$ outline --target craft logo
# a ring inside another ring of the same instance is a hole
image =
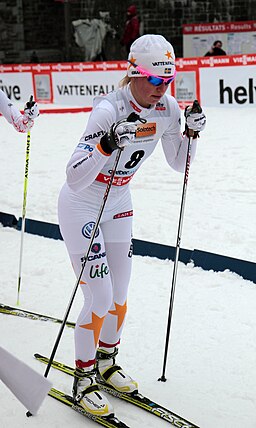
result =
[[[156,123],[145,123],[147,124],[142,124],[137,126],[136,133],[136,138],[149,136],[152,135],[156,134]]]
[[[95,222],[92,221],[85,224],[82,229],[82,233],[85,238],[90,239],[91,237],[92,231],[94,230]],[[98,235],[99,237],[99,230],[98,228],[95,235],[95,239]]]
[[[100,137],[104,135],[105,133],[105,132],[101,130],[101,131],[96,132],[85,136],[84,139],[86,141],[93,139],[99,138]],[[78,146],[80,147],[79,144]],[[81,142],[80,144],[82,144]]]

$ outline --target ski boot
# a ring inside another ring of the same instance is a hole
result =
[[[98,349],[96,355],[96,371],[97,369],[96,381],[100,384],[104,384],[111,387],[117,391],[129,394],[133,393],[138,392],[138,386],[137,382],[132,379],[129,375],[127,375],[119,365],[115,364],[115,357],[118,353],[118,348],[116,347],[111,349],[111,352],[101,348]]]
[[[81,368],[76,368],[74,373],[75,377],[74,379],[72,392],[74,400],[78,403],[89,413],[93,415],[104,417],[110,417],[114,416],[114,412],[113,407],[104,394],[100,391],[98,386],[96,382],[96,369],[88,370]]]

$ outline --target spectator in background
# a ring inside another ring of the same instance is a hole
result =
[[[129,53],[131,44],[140,36],[140,24],[139,19],[137,15],[137,9],[135,5],[132,5],[128,7],[127,12],[127,18],[123,35],[121,39],[121,45],[125,46],[126,50],[126,55],[130,54]]]
[[[216,40],[211,48],[204,56],[222,56],[226,55],[226,53],[222,48],[222,42],[220,40]]]
[[[30,63],[39,63],[39,59],[37,55],[36,51],[33,51],[30,58]]]

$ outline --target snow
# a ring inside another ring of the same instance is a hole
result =
[[[212,272],[179,262],[166,373],[167,382],[158,382],[162,369],[173,265],[171,261],[134,255],[133,270],[129,293],[127,321],[117,362],[139,382],[141,392],[203,428],[254,428],[256,424],[256,368],[255,363],[256,345],[255,284],[231,272]],[[243,108],[206,108],[208,124],[199,141],[197,155],[190,170],[182,235],[182,248],[203,250],[254,262],[256,241],[255,188],[255,142],[256,126],[254,110]],[[31,133],[31,146],[26,217],[57,224],[57,200],[59,190],[65,178],[65,166],[86,124],[88,113],[70,114],[44,114],[39,117]],[[183,175],[169,169],[160,146],[145,163],[131,182],[134,207],[134,238],[175,246],[181,198]],[[63,318],[76,281],[63,242],[26,234],[24,238],[20,308]],[[46,368],[32,357],[37,352],[50,356],[60,326],[49,322],[34,321],[0,314],[1,346],[42,374]],[[0,144],[2,155],[0,177],[1,181],[0,210],[20,217],[22,210],[26,135],[18,134],[1,116],[0,121]],[[25,408],[4,385],[0,383],[1,417],[1,428],[46,427],[54,428],[92,426],[97,425],[48,397],[44,401],[36,417],[26,418]],[[0,303],[16,306],[18,273],[21,233],[13,229],[0,227],[1,281]],[[166,422],[115,398],[110,399],[115,404],[116,415],[133,428],[168,426]],[[74,360],[73,329],[65,328],[55,358],[73,366]],[[72,383],[71,377],[52,369],[48,377],[56,387],[70,394]],[[82,293],[78,290],[69,319],[75,321],[82,304]]]

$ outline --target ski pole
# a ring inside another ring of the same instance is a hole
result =
[[[17,300],[17,305],[21,304],[20,303],[20,299],[21,277],[22,261],[23,251],[23,243],[25,228],[26,207],[27,197],[28,175],[29,160],[30,154],[30,131],[28,131],[27,134],[26,156],[25,161],[25,168],[24,181],[23,202],[22,214],[21,225],[21,242],[20,249],[19,270],[18,279]]]
[[[44,376],[47,377],[51,367],[51,365],[58,347],[63,331],[71,309],[77,290],[87,262],[96,233],[104,210],[110,190],[112,185],[119,161],[123,148],[119,148],[117,153],[110,177],[110,179],[107,185],[99,211],[90,239],[88,248],[85,256],[84,256],[80,272],[77,278],[72,294],[61,325],[54,345],[52,351],[49,361],[46,368]],[[126,120],[131,122],[139,120],[139,116],[133,112]]]
[[[185,204],[187,189],[188,178],[189,174],[191,153],[192,139],[194,135],[194,131],[190,129],[188,131],[189,138],[187,152],[185,169],[182,194],[181,203],[176,244],[175,257],[173,271],[171,290],[169,308],[167,325],[165,345],[163,366],[162,373],[161,377],[157,380],[164,382],[167,380],[165,374],[167,359],[169,342],[172,317],[174,301],[174,297],[176,284],[177,272],[179,256],[182,229],[184,214]],[[200,113],[202,110],[197,100],[195,100],[193,104],[191,112]]]

